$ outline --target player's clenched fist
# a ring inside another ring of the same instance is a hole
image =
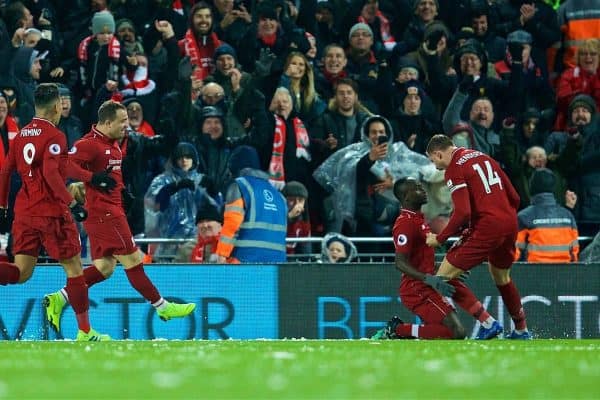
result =
[[[437,235],[433,233],[429,232],[426,236],[426,244],[431,247],[435,247],[439,246],[439,243],[437,239]]]

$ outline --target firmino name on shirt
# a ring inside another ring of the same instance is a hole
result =
[[[39,136],[41,134],[42,130],[43,129],[37,128],[33,129],[25,128],[21,130],[20,135],[23,137]]]

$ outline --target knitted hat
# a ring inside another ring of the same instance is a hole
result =
[[[197,210],[195,221],[197,225],[202,220],[211,221],[215,221],[223,223],[223,215],[214,204],[206,202]]]
[[[417,71],[417,79],[421,78],[423,76],[422,73],[420,66],[411,58],[404,56],[406,57],[400,57],[397,62],[394,68],[394,77],[398,77],[397,76],[403,69],[407,68],[411,68]]]
[[[593,116],[596,110],[596,107],[594,99],[588,95],[584,94],[580,94],[575,96],[569,105],[568,110],[568,114],[571,115],[575,108],[579,107],[583,107],[587,109]]]
[[[406,82],[399,87],[401,92],[400,97],[400,108],[404,108],[403,103],[406,97],[410,94],[417,94],[422,100],[424,96],[424,92],[419,82],[420,81],[412,80]]]
[[[134,32],[136,32],[135,26],[131,20],[126,18],[122,18],[116,22],[116,28],[115,28],[117,32],[122,28],[128,28],[132,30]]]
[[[526,121],[530,119],[540,119],[542,115],[541,116],[541,112],[538,109],[534,107],[530,107],[525,110],[522,115],[522,121]]]
[[[269,1],[263,1],[258,5],[257,10],[257,15],[259,19],[266,19],[277,20],[279,19],[274,5]]]
[[[204,106],[201,110],[200,115],[200,119],[202,124],[206,118],[215,117],[220,119],[223,120],[224,116],[224,114],[220,108],[213,106]]]
[[[438,31],[442,31],[444,34],[445,38],[450,38],[450,31],[446,25],[442,22],[437,20],[432,21],[426,25],[424,32],[424,40],[427,40],[431,34]]]
[[[469,39],[474,38],[475,34],[473,28],[468,26],[463,26],[460,30],[456,35],[456,39],[457,41],[463,39]]]
[[[94,35],[102,33],[106,30],[110,33],[115,33],[115,23],[113,15],[107,11],[101,11],[95,13],[92,19],[92,31]]]
[[[359,29],[367,31],[370,35],[373,38],[373,34],[372,30],[369,25],[368,25],[364,23],[356,23],[350,29],[348,38],[351,39],[354,33]]]
[[[235,148],[231,153],[229,160],[229,169],[233,176],[235,177],[239,176],[240,171],[245,168],[260,169],[260,163],[258,153],[254,147],[244,145]]]
[[[285,197],[298,197],[306,199],[308,198],[308,192],[305,186],[301,183],[297,181],[291,181],[286,183],[285,187],[283,188],[282,193]]]
[[[176,145],[171,157],[173,161],[175,161],[183,157],[188,157],[194,160],[194,164],[197,164],[198,158],[197,152],[195,148],[191,143],[187,142],[181,142]]]
[[[72,93],[70,89],[70,88],[63,84],[58,84],[59,92],[59,96],[62,97],[72,97]]]
[[[515,43],[526,44],[531,45],[532,41],[532,37],[531,34],[523,30],[518,30],[511,32],[507,37],[507,43]]]
[[[451,137],[459,133],[464,132],[468,132],[469,136],[473,138],[473,129],[471,125],[468,123],[463,121],[458,123],[452,128],[452,129],[449,136]]]
[[[216,49],[214,53],[213,58],[215,61],[222,55],[230,55],[235,59],[233,60],[237,60],[237,57],[235,49],[227,43],[223,43]]]
[[[554,191],[556,181],[554,173],[550,169],[544,168],[536,169],[530,179],[529,183],[530,195],[532,196],[539,193],[553,193]]]

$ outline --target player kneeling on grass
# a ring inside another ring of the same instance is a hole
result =
[[[114,184],[103,187],[96,187],[86,183],[84,188],[89,216],[83,223],[85,229],[89,236],[93,265],[83,270],[86,284],[89,287],[108,278],[113,272],[118,261],[122,264],[131,286],[155,307],[157,313],[162,320],[187,316],[195,310],[195,303],[179,304],[166,301],[161,295],[145,273],[142,262],[142,256],[136,245],[128,225],[122,202],[123,181],[121,168],[123,151],[119,146],[120,141],[126,134],[128,126],[128,117],[126,109],[122,104],[112,101],[104,102],[98,112],[98,122],[87,135],[76,142],[69,155],[72,168],[81,168],[88,171],[89,175],[104,171],[114,179]],[[59,291],[45,296],[44,304],[48,321],[54,329],[59,330],[61,313],[69,298],[64,287]]]
[[[393,234],[396,256],[395,267],[403,273],[399,290],[401,302],[425,323],[421,325],[405,323],[398,317],[393,317],[386,326],[375,334],[371,339],[391,339],[410,338],[433,339],[465,339],[465,330],[459,320],[455,309],[444,296],[451,296],[458,305],[481,322],[482,326],[477,336],[478,339],[490,339],[496,337],[502,330],[500,324],[489,314],[467,286],[459,279],[454,279],[448,282],[435,275],[434,258],[434,250],[426,245],[426,236],[430,229],[420,208],[427,202],[427,194],[421,183],[411,177],[397,181],[394,185],[394,194],[402,206],[401,212],[394,225]]]

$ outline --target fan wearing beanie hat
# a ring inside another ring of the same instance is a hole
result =
[[[92,19],[92,32],[94,35],[105,34],[113,34],[115,31],[115,21],[113,15],[108,11],[101,11],[95,13]]]
[[[569,115],[571,122],[572,126],[584,126],[590,124],[592,119],[596,112],[596,105],[595,100],[591,96],[584,94],[580,94],[575,96],[569,105],[568,110]]]
[[[224,222],[216,252],[218,263],[241,263],[250,262],[255,263],[286,262],[287,202],[282,194],[269,182],[269,176],[261,170],[257,151],[253,147],[244,145],[235,148],[230,155],[229,168],[234,179],[229,185],[226,192],[225,201]]]
[[[282,191],[286,199],[288,210],[288,216],[287,238],[311,237],[311,224],[309,218],[309,213],[307,201],[308,197],[308,192],[306,188],[301,182],[295,181],[288,181]],[[287,254],[308,254],[312,253],[312,247],[310,243],[295,242],[287,243]]]
[[[556,177],[550,169],[544,168],[538,168],[533,173],[530,179],[529,184],[531,199],[531,204],[518,213],[518,222],[519,230],[517,235],[515,260],[542,263],[566,263],[577,261],[579,250],[578,238],[579,234],[576,221],[571,211],[558,203],[555,196],[557,181]]]

